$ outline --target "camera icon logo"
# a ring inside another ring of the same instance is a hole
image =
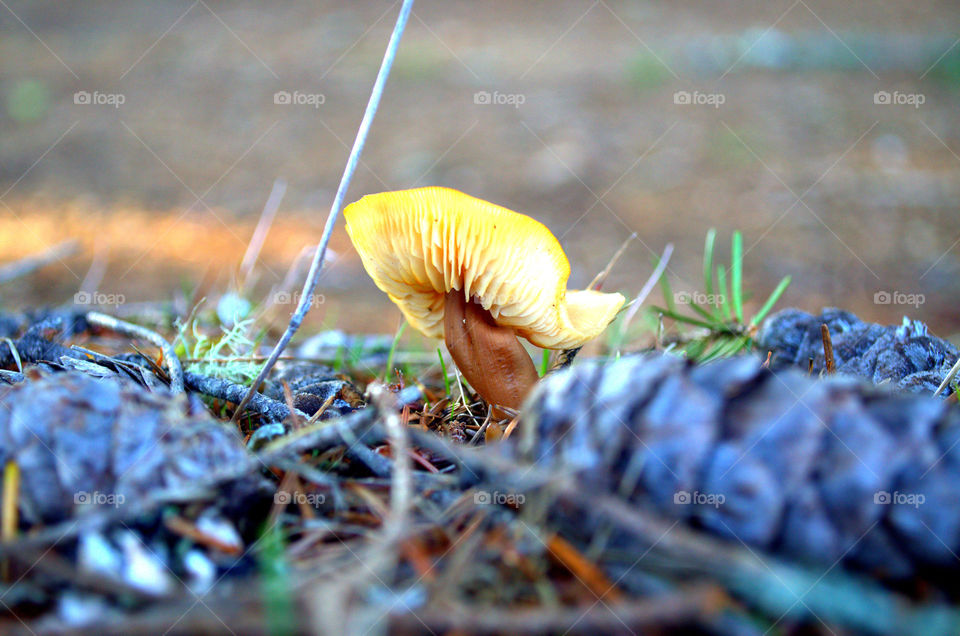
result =
[[[287,491],[277,491],[274,495],[274,503],[280,505],[286,505],[292,502],[292,498],[291,493]]]
[[[73,100],[74,104],[83,105],[88,105],[92,103],[92,99],[91,94],[87,91],[78,91],[74,93]]]
[[[74,503],[77,505],[86,505],[92,503],[92,498],[90,493],[85,491],[79,491],[74,494]]]
[[[692,103],[692,97],[690,92],[686,91],[676,91],[673,96],[673,100],[675,104],[680,105],[688,105]]]
[[[887,91],[877,91],[874,95],[874,103],[880,105],[888,105],[892,103],[892,98],[891,94]]]
[[[479,491],[474,494],[474,501],[475,505],[488,505],[492,502],[492,498],[490,493],[486,491]]]
[[[891,502],[891,494],[886,491],[879,491],[874,494],[874,503],[881,505],[889,505]]]
[[[691,494],[687,491],[677,491],[674,495],[674,504],[681,505],[689,505],[691,502]]]
[[[886,291],[879,291],[874,294],[873,298],[874,304],[881,305],[886,305],[891,304],[892,298],[890,293]]]
[[[482,105],[492,104],[492,97],[490,92],[486,91],[480,91],[475,93],[474,94],[473,99],[475,104]]]
[[[288,105],[292,103],[292,96],[290,92],[286,91],[279,91],[274,93],[274,104],[281,105]]]

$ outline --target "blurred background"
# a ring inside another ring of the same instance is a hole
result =
[[[372,192],[428,185],[447,185],[533,216],[555,231],[572,262],[571,288],[585,286],[632,231],[637,234],[605,286],[635,296],[667,242],[676,244],[668,275],[675,290],[700,290],[703,241],[708,228],[717,227],[719,256],[727,259],[731,231],[744,231],[745,284],[761,302],[785,274],[794,279],[781,304],[816,312],[823,306],[847,307],[867,319],[889,323],[907,315],[927,321],[940,336],[960,334],[960,115],[960,10],[954,2],[892,0],[865,5],[838,1],[590,2],[494,2],[422,0],[416,4],[348,201]],[[240,261],[276,179],[288,185],[260,258],[252,299],[258,301],[285,278],[300,253],[318,239],[396,15],[397,2],[82,2],[4,0],[0,15],[0,265],[72,238],[79,242],[75,253],[0,289],[4,309],[70,302],[80,288],[130,303],[167,299],[184,288],[215,294],[235,286]],[[396,330],[401,315],[364,273],[340,222],[308,330],[323,324],[353,332]],[[283,324],[291,304],[274,319]]]

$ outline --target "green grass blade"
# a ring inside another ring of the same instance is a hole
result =
[[[752,326],[758,325],[766,316],[780,298],[791,282],[791,276],[785,276],[780,282],[756,315],[752,318],[751,323]]]
[[[750,337],[740,336],[730,340],[722,351],[723,357],[728,357],[741,352],[749,347],[751,343]]]
[[[691,301],[689,304],[690,308],[708,321],[712,323],[718,323],[719,317],[713,313],[709,312],[698,304]]]
[[[269,633],[280,635],[293,634],[297,631],[294,619],[296,610],[293,603],[291,587],[289,581],[291,566],[285,555],[285,540],[281,532],[274,523],[266,529],[261,537],[256,555],[257,565],[260,575],[260,592]]]
[[[732,272],[731,283],[732,301],[735,314],[739,323],[744,323],[742,302],[743,304],[742,281],[742,260],[743,256],[742,245],[742,234],[738,231],[734,231],[732,240],[731,271]]]
[[[391,347],[389,351],[383,378],[383,382],[389,382],[396,350],[400,340],[406,328],[407,322],[403,321],[399,327],[392,342]]]
[[[540,373],[540,377],[544,377],[549,369],[550,356],[551,352],[549,349],[544,349],[542,353],[542,359]]]
[[[706,362],[722,358],[729,357],[743,350],[749,343],[749,339],[742,337],[735,337],[718,341],[714,347],[709,352],[702,361]]]
[[[701,361],[707,350],[709,344],[704,340],[699,341],[695,341],[687,344],[683,350],[686,356],[690,359],[699,362]]]
[[[674,297],[671,286],[667,278],[666,272],[664,272],[660,279],[661,290],[664,298],[664,301],[671,312],[676,312],[676,309]]]
[[[717,266],[717,273],[718,295],[719,296],[720,306],[723,316],[728,321],[733,321],[732,311],[731,313],[730,295],[726,279],[726,272],[722,266]]]
[[[713,361],[733,356],[742,349],[742,344],[734,341],[728,341],[730,342],[725,342],[718,346],[712,351],[708,361]]]
[[[443,356],[442,351],[438,346],[437,351],[442,371],[444,384],[445,395],[449,398],[451,394],[451,387],[449,378]]]
[[[713,269],[714,249],[716,230],[712,227],[707,233],[704,246],[703,267],[703,271],[705,291],[708,296],[714,294],[714,288],[715,290]]]
[[[625,313],[619,313],[606,331],[606,351],[607,353],[619,350],[625,338],[625,334],[623,326],[625,318]]]
[[[358,364],[364,353],[364,343],[363,339],[358,337],[351,346],[349,353],[349,366],[354,369]]]
[[[652,306],[653,310],[660,312],[666,317],[670,318],[683,323],[701,327],[711,330],[715,327],[712,324],[696,319],[692,317],[683,315],[669,309],[656,306]]]

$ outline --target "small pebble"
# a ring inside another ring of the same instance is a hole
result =
[[[203,552],[197,549],[192,549],[183,556],[183,566],[187,574],[187,585],[194,594],[201,595],[207,594],[217,582],[217,567]]]
[[[80,569],[84,571],[95,573],[119,580],[123,577],[123,558],[120,552],[99,532],[92,531],[81,534],[79,538],[77,562]]]
[[[171,571],[154,548],[149,548],[138,535],[130,531],[119,532],[118,540],[123,552],[124,563],[123,578],[126,583],[149,594],[158,595],[163,595],[172,591],[174,584]]]

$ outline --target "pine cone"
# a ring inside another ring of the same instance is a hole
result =
[[[836,309],[826,309],[817,317],[795,309],[787,309],[772,316],[765,322],[758,336],[758,348],[763,352],[772,352],[771,365],[774,370],[796,365],[806,372],[812,359],[814,373],[820,373],[824,368],[824,351],[820,325],[826,324],[830,332],[837,372],[864,378],[876,384],[888,382],[899,388],[913,392],[933,394],[959,355],[953,344],[929,334],[925,323],[904,317],[901,325],[884,326],[863,322],[852,313]]]
[[[907,576],[923,565],[960,568],[960,484],[960,410],[940,400],[903,393],[837,375],[819,380],[793,369],[773,374],[755,357],[734,357],[698,367],[674,356],[651,354],[627,357],[606,365],[589,361],[544,380],[527,403],[523,424],[526,451],[538,462],[557,469],[577,471],[584,488],[620,494],[671,517],[682,519],[727,538],[797,559],[832,564],[840,560],[890,576]]]
[[[234,468],[251,459],[236,431],[216,420],[198,400],[161,391],[153,392],[118,378],[96,378],[70,370],[0,389],[0,464],[15,460],[21,471],[20,511],[29,523],[52,522],[67,518],[87,504],[114,505],[143,502],[145,497],[157,490],[190,488],[222,469]]]

